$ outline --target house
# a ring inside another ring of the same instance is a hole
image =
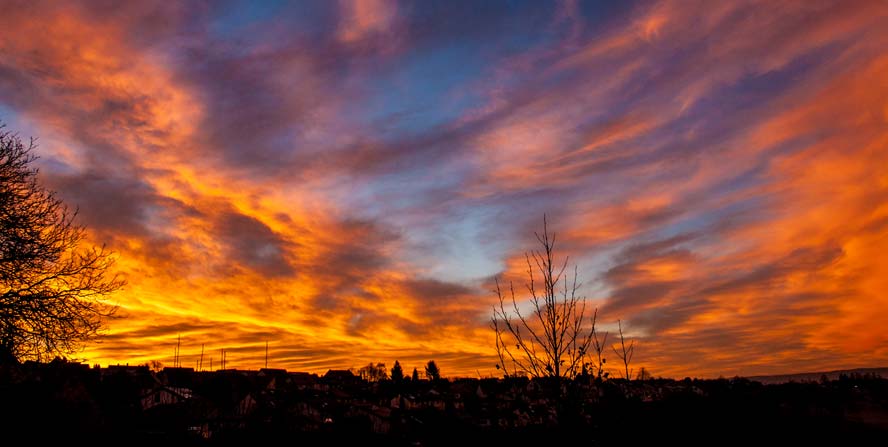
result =
[[[446,403],[440,393],[433,389],[428,391],[422,398],[421,406],[424,408],[434,409],[438,411],[444,411],[446,408]]]
[[[103,375],[124,374],[132,376],[147,375],[150,371],[148,365],[139,365],[135,366],[125,365],[110,365],[102,371]]]
[[[334,370],[330,369],[323,377],[323,381],[328,384],[333,386],[352,385],[360,383],[362,381],[359,377],[354,375],[350,370]]]
[[[189,388],[168,386],[158,383],[157,385],[143,394],[140,400],[142,409],[145,410],[161,405],[168,405],[175,404],[186,401],[192,397],[192,392]]]
[[[289,382],[293,385],[300,387],[310,387],[316,384],[318,379],[318,375],[304,372],[288,372]]]
[[[326,372],[323,379],[328,380],[352,380],[356,378],[353,372],[349,370],[335,370],[331,369]]]
[[[371,428],[374,433],[381,434],[387,434],[391,429],[391,414],[392,410],[390,408],[374,406],[367,414],[371,424]]]
[[[257,401],[253,393],[247,393],[245,397],[239,401],[236,410],[236,416],[240,417],[244,417],[250,414],[256,410],[257,406]]]
[[[194,368],[176,367],[165,367],[157,376],[160,381],[171,386],[178,387],[189,388],[193,386]]]

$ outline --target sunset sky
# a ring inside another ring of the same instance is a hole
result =
[[[92,244],[107,244],[128,284],[112,298],[121,308],[102,339],[76,356],[95,364],[171,362],[180,334],[183,366],[194,366],[203,343],[218,366],[220,348],[227,349],[228,367],[259,368],[269,343],[270,366],[312,372],[399,360],[408,371],[434,358],[445,376],[496,375],[491,315],[494,276],[523,283],[522,264],[546,213],[563,255],[570,255],[607,331],[621,318],[639,343],[635,364],[663,377],[752,375],[887,365],[888,357],[888,1],[468,2],[444,1],[189,2],[76,2],[0,0],[0,121],[23,138],[38,137],[41,180],[78,211]]]

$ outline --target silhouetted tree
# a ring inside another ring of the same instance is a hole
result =
[[[117,276],[109,276],[108,270],[114,261],[103,247],[81,248],[86,229],[74,222],[76,213],[71,211],[49,190],[38,182],[38,170],[31,165],[37,157],[33,154],[34,144],[33,139],[26,147],[15,135],[0,129],[0,361],[15,359],[41,359],[73,353],[86,341],[95,337],[116,308],[105,300],[107,295],[124,285]]]
[[[618,320],[619,333],[620,337],[620,350],[612,346],[613,351],[624,364],[625,371],[624,376],[627,380],[631,380],[631,372],[630,365],[632,357],[634,353],[635,341],[632,339],[627,347],[626,342],[622,328],[621,320]]]
[[[416,383],[419,379],[419,374],[417,368],[414,368],[411,376],[411,380]]]
[[[591,317],[591,326],[586,326],[586,298],[578,294],[579,286],[576,266],[572,280],[565,274],[569,258],[562,263],[556,261],[554,252],[556,239],[555,233],[549,234],[546,219],[544,215],[543,234],[534,233],[543,250],[525,253],[528,280],[525,285],[530,295],[531,312],[522,311],[513,285],[510,281],[508,292],[503,290],[497,277],[495,291],[499,299],[499,306],[494,306],[491,326],[496,334],[496,348],[499,360],[497,367],[504,369],[506,375],[528,375],[534,377],[572,378],[581,373],[584,360],[595,332],[597,312]]]
[[[388,378],[388,372],[385,363],[377,363],[375,364],[371,362],[368,365],[361,368],[357,371],[359,376],[364,380],[374,382],[384,380]]]
[[[430,360],[427,364],[425,368],[426,377],[432,381],[436,381],[440,379],[440,371],[434,360]]]
[[[400,363],[396,360],[393,367],[391,371],[391,380],[395,382],[402,382],[404,378],[404,374]]]
[[[595,356],[593,359],[592,365],[595,370],[596,379],[600,381],[607,378],[609,374],[605,370],[606,359],[603,355],[603,352],[606,345],[609,332],[604,332],[603,338],[599,341],[598,331],[593,331],[592,346]],[[593,315],[593,320],[597,315],[597,309],[594,317]]]

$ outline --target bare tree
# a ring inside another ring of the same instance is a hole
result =
[[[631,370],[629,366],[634,353],[635,341],[632,339],[627,347],[626,342],[622,328],[621,320],[618,320],[618,324],[620,339],[620,350],[612,346],[613,351],[624,364],[625,372],[624,378],[631,381]]]
[[[124,285],[120,279],[107,273],[114,260],[104,248],[80,248],[86,230],[74,222],[77,213],[70,210],[51,192],[38,183],[38,170],[30,165],[35,160],[33,139],[26,148],[16,135],[0,130],[0,362],[30,359],[40,360],[57,355],[68,355],[76,351],[82,343],[95,337],[116,308],[105,300],[106,296]]]
[[[432,381],[436,381],[440,380],[441,376],[440,370],[435,361],[434,360],[430,360],[425,367],[425,373],[428,380]]]
[[[495,291],[499,299],[499,306],[494,306],[491,327],[496,332],[496,348],[499,361],[497,368],[502,368],[507,375],[522,375],[535,377],[573,378],[582,372],[583,362],[595,332],[595,312],[591,320],[591,327],[586,322],[586,298],[578,294],[580,285],[576,266],[571,279],[566,273],[569,258],[560,263],[555,258],[556,233],[549,234],[546,217],[544,216],[542,234],[534,233],[542,248],[525,254],[528,280],[525,286],[530,295],[530,311],[523,311],[519,306],[519,300],[511,281],[507,292],[503,290],[497,277]]]
[[[376,363],[371,362],[367,365],[357,370],[358,375],[364,380],[372,382],[382,381],[388,379],[388,372],[385,363],[380,362]]]
[[[596,371],[595,375],[599,381],[608,377],[608,374],[605,370],[606,359],[603,355],[604,348],[606,347],[607,339],[609,334],[608,332],[604,332],[603,338],[599,340],[598,332],[593,331],[592,347],[594,351],[593,366]],[[597,309],[593,318],[593,322],[597,316]]]

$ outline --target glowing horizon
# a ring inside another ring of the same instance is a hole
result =
[[[547,213],[563,254],[571,256],[607,330],[621,318],[640,342],[635,364],[661,376],[734,376],[886,366],[888,358],[888,233],[888,4],[879,1],[807,2],[564,2],[412,4],[369,0],[288,4],[273,2],[188,3],[133,1],[114,9],[92,2],[34,2],[5,4],[0,41],[0,120],[22,137],[38,137],[42,181],[77,208],[94,244],[108,244],[129,284],[115,296],[122,318],[109,321],[107,335],[78,355],[95,364],[171,362],[179,334],[183,366],[195,366],[202,344],[216,362],[223,347],[233,368],[260,368],[269,342],[270,367],[315,372],[399,360],[406,374],[434,359],[447,377],[496,374],[490,319],[495,275],[522,283],[522,259]]]

